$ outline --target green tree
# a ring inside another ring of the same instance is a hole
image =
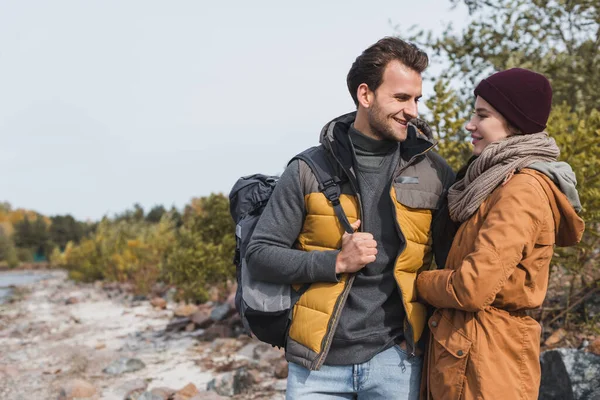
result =
[[[20,250],[19,253],[24,255],[26,252],[30,252],[32,257],[34,256],[41,257],[48,257],[52,251],[53,245],[50,239],[49,228],[44,219],[41,215],[38,215],[34,221],[30,221],[27,216],[22,220],[14,225],[15,230],[13,236],[15,244]],[[20,256],[23,261],[27,261],[28,260]]]
[[[158,223],[166,212],[168,211],[161,205],[157,205],[152,208],[148,213],[144,219],[148,222],[154,223]]]
[[[598,270],[595,266],[600,263],[600,162],[600,8],[597,0],[509,0],[501,2],[486,0],[448,0],[456,6],[463,2],[469,9],[470,16],[465,29],[458,31],[449,23],[441,35],[411,29],[411,39],[429,51],[433,63],[442,63],[448,67],[436,78],[435,95],[426,103],[430,110],[426,118],[432,120],[440,142],[440,151],[455,168],[467,161],[468,154],[465,150],[465,133],[458,127],[467,120],[472,109],[473,89],[480,80],[493,72],[515,67],[532,69],[548,77],[553,87],[553,111],[549,120],[547,130],[561,148],[561,160],[569,162],[577,175],[578,187],[583,207],[582,217],[586,220],[586,231],[581,244],[575,248],[559,251],[552,263],[564,267],[585,286],[590,275],[598,283]]]
[[[19,261],[16,249],[14,244],[12,240],[4,231],[0,225],[0,263],[5,262],[8,266],[12,268],[18,265]]]
[[[71,241],[78,244],[85,234],[86,229],[85,224],[78,222],[75,218],[70,215],[57,215],[51,217],[51,224],[49,230],[50,240],[62,250],[64,250],[68,242]]]
[[[222,288],[231,280],[235,279],[235,267],[232,261],[235,248],[235,226],[229,212],[229,203],[227,197],[221,194],[211,194],[210,196],[194,199],[185,209],[183,219],[183,225],[179,230],[175,244],[168,254],[165,269],[165,274],[169,281],[177,286],[181,293],[181,297],[188,300],[205,301],[208,295],[208,288],[213,286]]]

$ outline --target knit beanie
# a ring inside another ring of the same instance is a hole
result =
[[[532,71],[520,68],[513,68],[504,71],[498,72],[483,80],[479,83],[474,92],[475,96],[480,96],[499,112],[507,121],[525,134],[541,132],[545,129],[550,112],[552,97],[552,90],[549,82],[545,76]]]

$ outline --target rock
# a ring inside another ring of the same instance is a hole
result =
[[[284,359],[285,355],[284,350],[276,348],[270,345],[263,343],[259,343],[254,349],[254,359],[259,360],[263,360],[271,362],[277,360]]]
[[[95,348],[96,350],[100,350],[106,348],[106,344],[104,343],[100,343],[96,344]]]
[[[225,399],[227,398],[220,395],[215,392],[209,391],[203,391],[188,400],[220,400]]]
[[[58,400],[90,399],[96,395],[96,389],[93,385],[86,381],[78,379],[70,381],[62,387],[59,392]]]
[[[210,310],[204,309],[199,309],[194,313],[190,316],[191,320],[195,323],[197,327],[202,328],[206,328],[212,324],[213,320],[211,319],[211,315]]]
[[[560,328],[555,331],[548,337],[544,343],[547,346],[553,346],[557,344],[563,339],[564,339],[567,334],[567,332],[562,328]]]
[[[194,331],[196,327],[194,323],[193,324],[192,322],[187,325],[186,324],[185,330],[186,332],[190,332]]]
[[[150,302],[152,306],[158,308],[162,309],[166,309],[167,303],[168,302],[164,299],[160,297],[154,297]]]
[[[539,400],[574,400],[570,378],[561,357],[560,353],[556,351],[547,351],[541,354],[541,368],[542,372],[539,396]]]
[[[233,372],[229,372],[219,376],[210,381],[207,385],[207,390],[211,391],[211,390],[223,396],[231,397],[237,394],[239,394],[247,390],[252,384],[252,378],[246,368],[240,368]]]
[[[592,342],[587,346],[587,351],[596,355],[600,356],[600,336],[599,336]]]
[[[212,310],[210,314],[210,318],[214,321],[220,321],[224,320],[227,316],[229,316],[231,311],[231,307],[226,303],[219,305]]]
[[[578,350],[561,348],[544,352],[541,356],[542,376],[542,383],[540,389],[540,400],[551,400],[555,399],[566,400],[572,399],[583,400],[592,400],[600,398],[600,357],[594,354]]]
[[[212,341],[217,338],[223,338],[232,337],[233,333],[232,329],[229,326],[218,323],[213,325],[206,329],[203,336],[203,340],[208,341]]]
[[[176,392],[174,398],[173,396],[173,400],[188,400],[197,395],[199,392],[197,388],[194,384],[190,383],[180,390]]]
[[[175,318],[171,320],[165,329],[166,332],[177,332],[183,330],[189,324],[190,320],[189,318],[185,317],[181,317],[179,318]]]
[[[276,378],[281,379],[286,379],[288,376],[288,362],[284,359],[285,360],[280,360],[276,362],[274,370],[274,374]]]
[[[135,400],[168,400],[168,396],[162,396],[158,394],[156,394],[152,392],[144,392]]]
[[[132,372],[140,370],[144,368],[145,364],[141,360],[133,358],[132,359],[126,358],[121,358],[114,361],[107,367],[102,371],[108,374],[117,375],[128,372]]]
[[[128,400],[137,400],[140,395],[146,390],[148,384],[145,380],[141,379],[134,379],[136,380],[129,381],[120,386],[117,390],[118,396],[123,399]]]
[[[287,380],[285,379],[281,379],[276,381],[271,385],[271,387],[273,390],[283,392],[281,391],[286,391],[287,385]]]
[[[158,387],[160,388],[155,388],[150,391],[153,395],[161,396],[164,400],[167,400],[174,395],[176,391],[174,389],[163,387]]]
[[[255,351],[256,347],[260,344],[258,343],[260,342],[254,341],[247,344],[243,347],[236,353],[238,354],[236,355],[245,357],[249,359],[255,359]]]
[[[188,317],[190,316],[197,311],[198,307],[192,304],[187,304],[179,306],[175,309],[174,314],[175,316],[180,317]]]
[[[66,305],[70,305],[79,303],[79,299],[76,297],[69,297],[65,302]]]

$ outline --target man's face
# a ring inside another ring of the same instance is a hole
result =
[[[418,102],[422,94],[422,79],[419,73],[405,66],[398,61],[392,61],[385,67],[382,84],[375,90],[373,100],[367,109],[368,123],[372,134],[378,139],[402,142],[407,138],[407,125],[410,120],[418,116]]]

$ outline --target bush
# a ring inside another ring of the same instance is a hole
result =
[[[169,282],[177,286],[179,290],[179,297],[186,300],[203,302],[207,300],[209,288],[225,289],[229,282],[235,278],[235,267],[232,261],[235,249],[235,226],[230,216],[228,199],[223,194],[211,194],[210,196],[192,200],[191,205],[185,208],[183,225],[178,232],[175,243],[168,253],[165,268],[165,276]]]

